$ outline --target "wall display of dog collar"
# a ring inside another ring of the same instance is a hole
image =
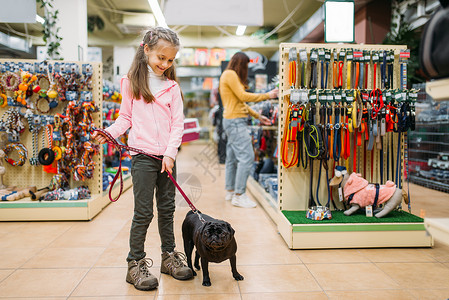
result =
[[[359,50],[355,48],[321,48],[301,49],[300,45],[290,47],[288,53],[288,65],[283,76],[291,89],[284,92],[282,114],[284,122],[281,126],[282,134],[280,160],[283,169],[294,169],[300,172],[310,172],[309,178],[307,219],[320,220],[332,217],[329,209],[355,212],[349,208],[357,204],[350,202],[340,187],[340,197],[335,197],[331,190],[329,179],[336,176],[339,167],[345,167],[349,173],[360,173],[371,182],[390,185],[395,183],[400,191],[403,185],[403,175],[406,164],[403,152],[408,130],[415,130],[415,103],[417,99],[417,90],[407,90],[407,59],[410,55],[409,50],[397,50],[374,46],[370,49]],[[376,213],[377,217],[385,216],[390,211],[400,206],[402,194],[406,194],[404,190],[395,195],[395,207],[382,205],[385,211]],[[394,77],[395,55],[399,57],[400,76],[398,81]],[[327,197],[327,202],[324,206],[319,200]],[[409,198],[405,196],[406,202],[411,210]],[[383,195],[384,186],[380,186],[380,194]]]
[[[98,127],[100,115],[98,104],[101,104],[101,82],[93,82],[94,65],[87,63],[57,61],[13,60],[0,60],[0,135],[6,136],[7,142],[0,145],[6,154],[7,168],[3,182],[10,186],[28,186],[47,187],[52,179],[61,184],[53,185],[54,189],[61,188],[66,189],[77,188],[75,193],[55,193],[50,197],[44,198],[45,194],[41,195],[43,200],[58,200],[58,195],[65,199],[71,195],[75,195],[72,200],[84,199],[92,193],[99,194],[102,186],[90,180],[101,176],[101,171],[96,171],[100,157],[94,158],[99,152],[99,146],[91,142],[89,133],[93,126]],[[84,188],[78,188],[83,183]],[[59,178],[65,178],[62,182]]]

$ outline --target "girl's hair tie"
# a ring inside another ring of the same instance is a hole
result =
[[[141,41],[140,46],[144,46],[144,43],[142,42]]]

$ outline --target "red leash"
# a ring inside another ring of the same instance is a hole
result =
[[[117,172],[112,181],[110,185],[109,192],[109,197],[110,201],[114,202],[118,200],[121,195],[123,191],[123,181],[121,169],[121,160],[122,154],[120,150],[119,166]],[[159,157],[149,154],[139,149],[134,148],[124,145],[119,144],[108,132],[103,129],[95,128],[94,127],[93,131],[97,131],[101,133],[108,138],[107,143],[115,147],[119,150],[121,148],[138,153],[151,157],[158,160],[163,161]],[[199,212],[181,188],[173,177],[171,173],[167,171],[167,173],[170,179],[179,191],[184,198],[188,204],[190,208],[195,214]],[[120,178],[120,190],[118,195],[116,198],[112,198],[112,190],[114,185],[118,178]],[[198,213],[198,215],[201,220],[201,217]]]

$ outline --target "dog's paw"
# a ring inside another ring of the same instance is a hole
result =
[[[200,270],[200,264],[195,264],[194,266],[196,270]]]
[[[209,280],[203,280],[202,285],[205,286],[211,286],[211,281]]]
[[[238,273],[234,275],[233,274],[234,279],[238,281],[240,281],[244,280],[244,277]]]
[[[192,269],[193,276],[197,276],[197,273]]]

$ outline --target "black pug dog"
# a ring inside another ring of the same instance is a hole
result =
[[[228,222],[215,219],[199,212],[205,221],[204,223],[199,219],[198,215],[190,211],[187,214],[182,226],[182,230],[184,245],[184,249],[187,259],[187,265],[192,269],[194,277],[197,275],[192,266],[192,254],[194,247],[196,248],[195,259],[195,267],[198,271],[200,268],[199,260],[201,257],[201,265],[203,269],[203,286],[211,286],[208,268],[208,262],[220,263],[227,259],[230,259],[232,274],[235,280],[242,280],[245,278],[238,273],[236,266],[236,257],[237,245],[234,236],[235,231]]]

